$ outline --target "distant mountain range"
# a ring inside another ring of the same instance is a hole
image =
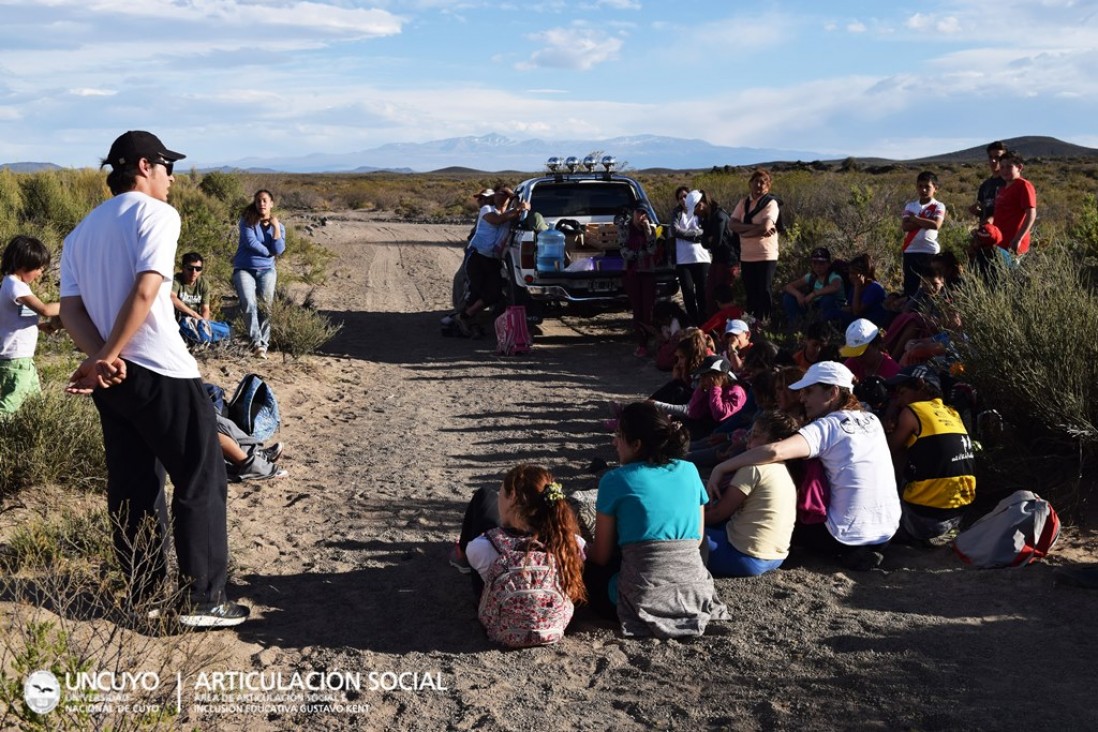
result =
[[[371,172],[377,170],[426,172],[454,166],[466,167],[481,171],[539,171],[549,157],[583,156],[595,152],[613,155],[618,161],[634,169],[671,166],[681,169],[706,168],[716,164],[746,165],[766,160],[816,160],[824,156],[815,152],[775,149],[720,147],[701,140],[645,135],[621,137],[604,140],[568,140],[516,139],[494,134],[451,138],[421,143],[393,143],[358,152],[334,154],[319,154],[290,158],[248,158],[222,163],[218,167],[244,169],[260,168],[291,172]]]
[[[570,140],[550,141],[538,139],[517,140],[498,134],[443,139],[422,143],[393,143],[357,152],[333,154],[318,153],[294,157],[246,158],[209,165],[197,164],[200,170],[241,171],[259,173],[367,173],[380,171],[406,173],[461,169],[471,173],[482,171],[538,171],[549,157],[584,156],[593,152],[612,155],[622,164],[637,170],[663,169],[684,170],[798,161],[836,161],[843,156],[800,150],[716,146],[702,140],[646,135],[621,137],[604,140]],[[1004,140],[1008,147],[1019,151],[1025,158],[1097,158],[1098,150],[1067,143],[1051,137],[1027,136]],[[904,161],[894,161],[877,158],[857,158],[868,163],[938,163],[979,162],[985,157],[985,146]],[[51,163],[20,162],[0,166],[20,172],[59,168]]]
[[[1045,136],[1027,136],[1002,140],[1008,149],[1018,152],[1024,159],[1035,158],[1083,158],[1098,157],[1098,149],[1085,147],[1062,141],[1056,138]],[[986,154],[986,144],[959,151],[921,158],[910,162],[948,163],[984,161]]]
[[[17,173],[27,173],[36,172],[44,170],[58,170],[62,167],[52,163],[30,162],[15,162],[17,163],[0,164],[0,170],[10,170]]]

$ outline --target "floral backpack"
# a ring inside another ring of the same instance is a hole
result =
[[[561,640],[574,612],[574,604],[560,588],[555,559],[542,544],[526,537],[513,537],[497,527],[484,534],[499,554],[489,567],[479,606],[479,618],[492,641],[514,648],[548,645]]]
[[[497,339],[497,353],[504,355],[513,355],[527,353],[531,350],[533,343],[527,324],[525,307],[512,305],[494,321]]]

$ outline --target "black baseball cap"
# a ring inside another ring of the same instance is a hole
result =
[[[896,387],[916,379],[920,379],[924,382],[932,385],[940,390],[941,388],[941,380],[935,371],[925,364],[917,364],[907,366],[902,369],[896,375],[885,380],[886,384],[891,387]]]
[[[136,164],[139,159],[144,158],[154,161],[172,162],[186,158],[184,154],[170,150],[152,133],[145,131],[128,131],[117,138],[112,145],[105,162],[115,168],[123,167]]]

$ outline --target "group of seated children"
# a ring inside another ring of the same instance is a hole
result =
[[[792,551],[821,556],[854,571],[880,567],[890,541],[924,546],[955,531],[975,497],[972,443],[957,411],[943,402],[942,371],[936,363],[898,361],[888,352],[886,331],[868,318],[854,318],[841,342],[826,320],[809,325],[800,349],[791,354],[753,336],[746,323],[735,318],[726,322],[720,342],[699,328],[677,326],[671,378],[644,402],[610,403],[614,418],[607,421],[621,465],[603,475],[596,500],[592,542],[570,539],[576,555],[585,561],[583,593],[572,585],[565,595],[619,621],[623,634],[668,637],[703,633],[708,622],[726,617],[711,578],[757,576],[780,567]],[[457,552],[465,550],[475,569],[485,568],[473,543],[488,525],[475,519],[484,500],[474,495]],[[882,400],[858,399],[865,385],[876,384],[885,395]],[[927,316],[935,284],[928,279],[927,298],[918,313]],[[578,532],[569,522],[568,537]]]

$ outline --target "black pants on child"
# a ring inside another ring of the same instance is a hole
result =
[[[486,532],[500,526],[500,518],[498,510],[498,488],[481,487],[474,493],[466,509],[459,537],[459,547],[463,553],[469,543]],[[470,575],[474,592],[478,599],[483,589],[484,583],[478,572],[472,571]]]

